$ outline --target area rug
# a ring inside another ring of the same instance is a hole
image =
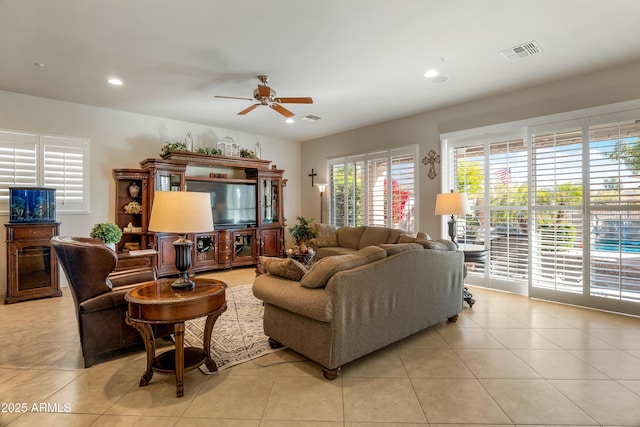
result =
[[[216,363],[218,370],[222,370],[266,354],[281,350],[271,348],[268,342],[268,338],[263,332],[263,318],[264,308],[262,302],[254,297],[252,291],[252,285],[241,285],[228,288],[226,292],[227,309],[217,320],[213,329],[211,345],[211,357]],[[206,317],[185,322],[184,346],[202,347],[204,329]],[[215,373],[208,370],[204,363],[200,368],[206,375]]]

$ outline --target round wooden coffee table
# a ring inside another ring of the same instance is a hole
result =
[[[140,381],[140,386],[146,386],[150,381],[154,372],[176,375],[177,396],[182,397],[184,393],[184,372],[199,367],[203,362],[211,372],[217,371],[217,366],[210,356],[211,333],[216,320],[227,308],[225,296],[227,286],[224,282],[214,279],[194,278],[195,288],[187,290],[173,290],[170,284],[176,279],[162,279],[143,283],[126,294],[125,298],[128,302],[127,323],[139,331],[144,341],[147,358],[147,368]],[[207,316],[203,339],[203,348],[184,347],[184,321]],[[153,324],[174,324],[175,340],[175,349],[164,352],[156,356],[154,335],[151,326]]]

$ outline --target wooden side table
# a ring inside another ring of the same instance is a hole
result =
[[[125,298],[128,302],[127,323],[137,329],[142,336],[145,345],[147,357],[147,368],[140,381],[140,386],[146,386],[150,381],[154,372],[176,375],[177,398],[184,396],[184,372],[194,369],[204,363],[211,372],[217,371],[217,366],[210,356],[211,334],[216,320],[227,308],[225,296],[227,285],[223,282],[215,279],[195,278],[196,288],[188,290],[173,290],[170,284],[176,279],[162,279],[144,283],[127,293]],[[175,348],[156,356],[154,336],[150,324],[174,324],[175,338]],[[184,347],[184,321],[207,316],[203,339],[203,348]]]

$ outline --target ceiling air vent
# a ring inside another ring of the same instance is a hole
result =
[[[507,61],[512,62],[532,55],[537,54],[542,52],[542,50],[535,40],[527,43],[510,48],[502,51],[500,53]]]
[[[314,115],[308,114],[310,115],[308,115],[301,117],[303,120],[312,121],[317,121],[321,119],[322,118]]]

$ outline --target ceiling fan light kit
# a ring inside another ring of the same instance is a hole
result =
[[[237,113],[237,115],[244,115],[252,111],[259,106],[267,106],[274,110],[288,119],[296,115],[280,104],[292,103],[290,104],[312,104],[313,102],[312,97],[277,97],[276,91],[267,86],[270,78],[266,75],[260,75],[256,77],[261,82],[253,92],[253,98],[225,96],[214,96],[217,98],[230,99],[253,100],[258,102]]]

